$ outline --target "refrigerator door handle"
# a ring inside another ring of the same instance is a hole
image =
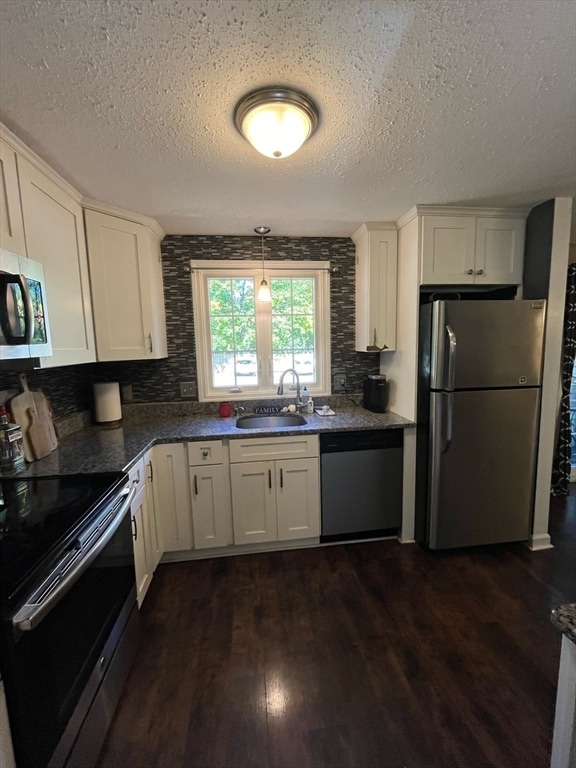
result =
[[[445,327],[446,333],[448,337],[448,354],[447,377],[447,381],[445,381],[445,386],[448,391],[453,391],[455,382],[456,349],[457,345],[456,335],[452,327],[448,323]]]
[[[447,453],[451,446],[453,433],[453,418],[454,396],[454,392],[445,394],[446,408],[441,410],[446,413],[446,429],[443,447],[442,448],[442,453]]]
[[[441,458],[443,443],[443,432],[442,403],[443,395],[439,393],[432,393],[431,398],[430,427],[430,448],[428,494],[428,528],[429,543],[432,548],[437,544],[439,509]]]
[[[453,403],[454,397],[453,393],[432,393],[431,398],[430,427],[430,454],[428,496],[428,526],[429,544],[431,548],[437,548],[438,544],[440,516],[440,490],[443,459],[442,455],[448,452],[451,446],[453,423]]]

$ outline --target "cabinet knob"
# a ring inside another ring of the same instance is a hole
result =
[[[473,269],[468,269],[466,272],[466,274],[471,275],[474,273]]]
[[[476,274],[479,275],[485,274],[483,273],[485,272],[481,269],[477,270]]]

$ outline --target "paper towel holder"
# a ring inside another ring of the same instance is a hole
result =
[[[100,427],[106,429],[114,429],[120,427],[122,423],[122,414],[119,382],[98,382],[93,384],[95,413],[95,424]]]

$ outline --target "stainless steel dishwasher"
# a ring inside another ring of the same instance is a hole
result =
[[[400,428],[383,431],[371,431],[320,434],[321,470],[321,507],[322,525],[320,541],[324,542],[360,538],[367,538],[394,534],[401,525],[402,505],[403,433]]]

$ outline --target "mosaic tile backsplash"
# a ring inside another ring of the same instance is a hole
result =
[[[259,237],[169,235],[162,242],[163,275],[168,336],[168,358],[163,360],[102,363],[37,371],[28,375],[30,386],[42,388],[51,399],[56,418],[61,419],[92,406],[92,381],[115,381],[132,385],[134,403],[191,401],[180,397],[180,381],[197,382],[191,285],[189,263],[191,259],[235,260],[259,260],[261,256],[261,242]],[[355,283],[355,245],[349,238],[309,238],[267,237],[265,241],[265,260],[328,261],[337,269],[331,275],[331,351],[333,371],[342,371],[346,374],[348,393],[360,393],[365,375],[379,372],[379,355],[358,353],[354,349]],[[18,386],[18,375],[0,373],[0,389]]]

